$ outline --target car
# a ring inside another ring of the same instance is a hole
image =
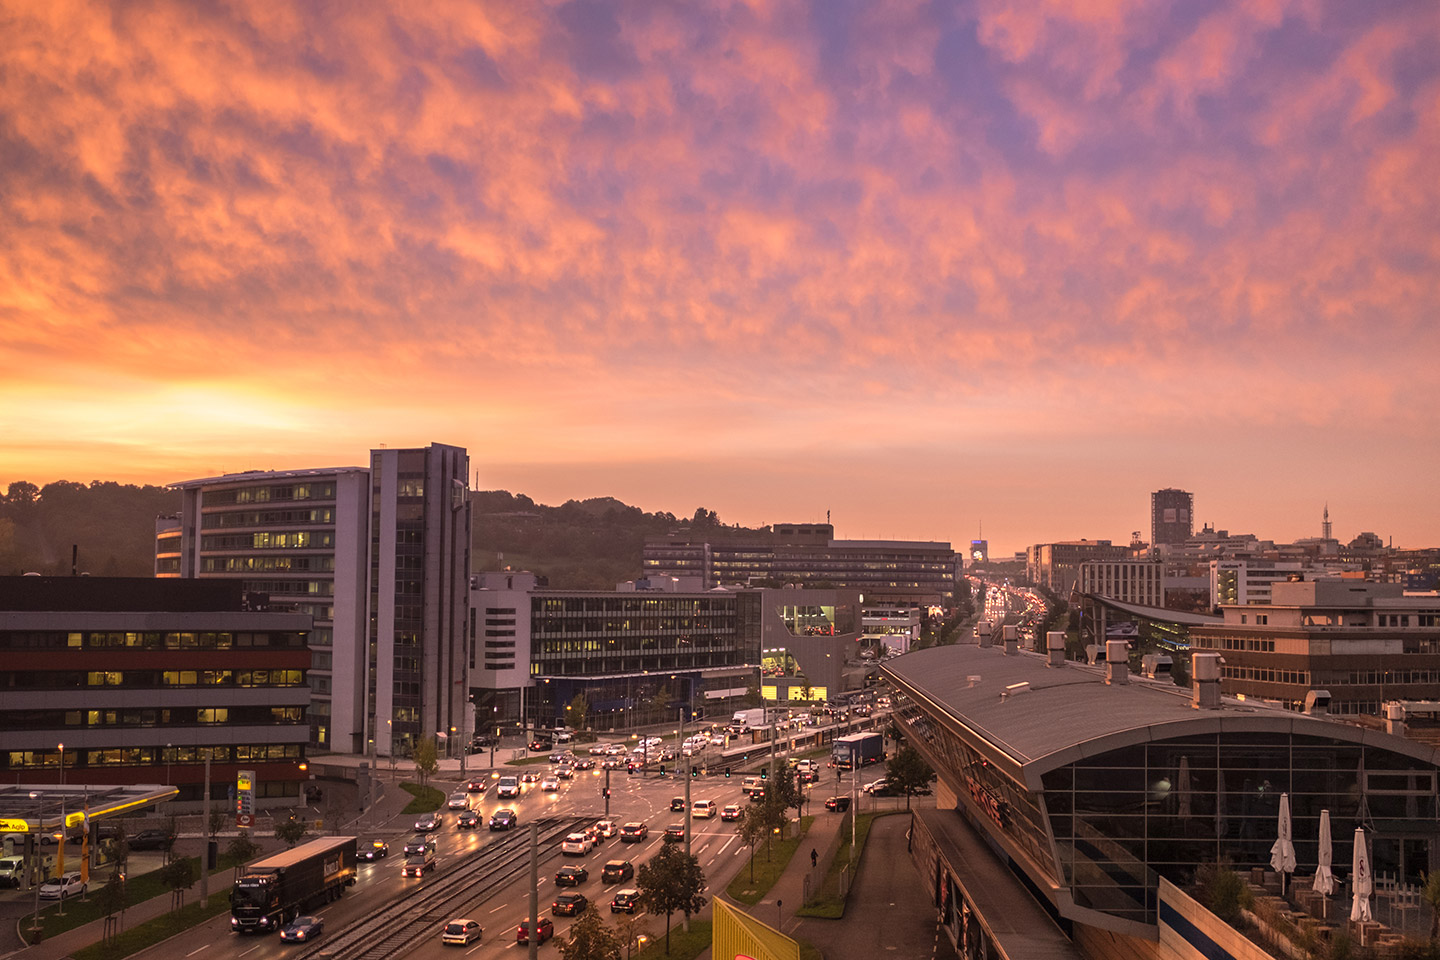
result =
[[[138,831],[128,839],[128,846],[131,851],[142,850],[168,849],[176,839],[176,834],[169,830],[151,828]]]
[[[616,892],[611,901],[610,905],[611,913],[623,913],[632,914],[636,913],[640,898],[640,892],[633,888],[626,888]]]
[[[819,778],[819,772],[813,769],[808,768],[798,771],[798,781],[801,783],[809,783],[818,782]]]
[[[614,883],[632,879],[634,875],[634,867],[632,861],[616,859],[607,861],[602,868],[601,879],[603,883]]]
[[[748,796],[753,790],[762,786],[762,781],[760,777],[756,776],[747,776],[742,782],[742,793]]]
[[[621,842],[640,842],[645,840],[648,836],[648,826],[642,822],[627,822],[620,829],[620,838]]]
[[[560,788],[560,782],[558,778],[554,777],[545,777],[540,784],[540,789],[545,792],[557,792]]]
[[[628,749],[622,744],[616,744],[612,744],[607,748],[606,753],[611,756],[624,756]]]
[[[87,886],[81,879],[81,874],[77,871],[69,871],[60,876],[46,881],[39,887],[38,894],[39,899],[66,899],[72,896],[85,894]]]
[[[469,797],[466,791],[457,791],[449,795],[447,802],[447,807],[452,810],[461,810],[468,809],[469,805]]]
[[[599,831],[596,825],[588,825],[581,829],[591,841],[593,847],[597,847],[602,844],[605,838]]]
[[[696,800],[691,807],[691,819],[707,819],[715,817],[718,811],[718,806],[714,800]]]
[[[573,739],[573,733],[568,730],[560,730],[556,732],[554,740],[558,743],[570,743]]]
[[[377,839],[359,847],[357,854],[358,859],[373,861],[388,856],[388,841]]]
[[[612,744],[601,742],[597,742],[589,748],[588,753],[593,756],[602,756],[606,754]]]
[[[742,813],[742,808],[737,804],[726,804],[720,811],[720,819],[724,822],[734,822],[740,820]]]
[[[419,833],[427,833],[433,831],[438,830],[442,824],[442,819],[438,813],[430,813],[424,815],[414,823],[414,830]]]
[[[408,855],[402,869],[402,876],[407,877],[414,877],[421,878],[427,872],[435,868],[437,860],[433,846],[419,853]]]
[[[532,751],[542,751],[549,750],[554,746],[549,740],[537,738],[532,740],[528,744],[528,748]]]
[[[480,815],[477,811],[471,810],[466,810],[459,815],[457,819],[457,828],[462,829],[473,829],[479,826],[481,819]]]
[[[536,943],[543,943],[552,937],[554,932],[553,923],[548,917],[540,917],[536,925]],[[520,944],[529,944],[529,921],[522,921],[517,928],[516,942]]]
[[[893,795],[898,791],[893,791],[889,783],[888,778],[880,778],[863,786],[863,792],[876,797],[884,797]]]
[[[442,944],[448,944],[467,945],[473,941],[481,941],[483,934],[483,929],[477,921],[469,919],[453,919],[446,924],[442,932]]]
[[[424,853],[427,849],[434,850],[436,846],[434,839],[423,834],[419,834],[407,841],[403,848],[403,854],[407,857],[414,854]]]
[[[549,762],[553,764],[569,764],[574,759],[574,755],[569,749],[553,752],[549,757]]]
[[[496,809],[489,819],[488,824],[489,831],[508,830],[516,826],[519,821],[515,811],[509,808]]]
[[[616,757],[606,757],[601,763],[601,768],[611,770],[620,768],[624,763],[623,759]]]
[[[551,914],[558,916],[576,916],[584,911],[589,902],[587,897],[579,893],[573,892],[559,895],[552,904]]]
[[[832,796],[825,801],[825,808],[830,811],[835,812],[844,812],[849,810],[851,800],[850,796]]]
[[[766,795],[765,786],[758,786],[749,791],[749,798],[751,802],[760,802],[764,800]]]
[[[671,812],[684,812],[685,808],[685,801],[683,797],[671,797],[669,808]]]
[[[566,854],[584,855],[592,851],[594,844],[590,837],[583,832],[576,832],[566,836],[561,845],[561,853]]]
[[[542,778],[541,773],[534,771],[527,771],[520,776],[520,783],[538,783]]]
[[[466,786],[467,792],[483,794],[488,789],[490,781],[485,778],[476,778],[468,781]]]
[[[663,837],[663,841],[667,843],[684,841],[685,835],[685,827],[683,823],[681,824],[672,824],[666,827]]]
[[[588,879],[588,869],[582,865],[565,865],[560,868],[555,875],[555,885],[560,886],[578,886]]]
[[[520,792],[520,787],[518,778],[514,776],[503,776],[498,780],[496,790],[496,796],[499,798],[513,798],[518,796]]]
[[[573,779],[574,773],[574,768],[569,765],[561,765],[553,772],[556,779]]]
[[[575,761],[572,767],[578,771],[586,771],[596,769],[596,761],[588,758],[582,758]]]
[[[324,921],[321,917],[305,915],[297,917],[280,930],[280,940],[288,942],[308,942],[323,934]]]
[[[613,837],[618,833],[618,828],[615,822],[607,819],[598,821],[593,828],[601,838],[606,839]]]

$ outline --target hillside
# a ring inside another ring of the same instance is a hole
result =
[[[687,526],[719,527],[718,515],[701,507],[691,518],[680,519],[667,512],[648,513],[610,497],[568,501],[557,507],[538,504],[526,496],[502,491],[472,492],[472,565],[475,570],[527,569],[548,577],[551,587],[570,589],[612,589],[617,582],[640,576],[643,539]],[[61,480],[43,487],[17,480],[0,499],[0,575],[33,571],[60,576],[71,572],[71,545],[79,546],[78,569],[99,576],[149,576],[153,574],[154,521],[157,515],[174,514],[180,509],[180,494],[163,488],[96,481],[88,485]]]

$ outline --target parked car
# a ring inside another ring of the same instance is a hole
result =
[[[648,826],[642,822],[630,822],[623,825],[620,829],[620,840],[623,842],[640,842],[645,840],[648,836]]]
[[[446,944],[467,945],[471,942],[481,940],[483,935],[483,929],[478,922],[470,919],[455,919],[448,922],[442,930],[442,943]]]
[[[634,867],[632,861],[616,859],[608,861],[603,865],[601,877],[602,883],[617,883],[632,879],[634,875]]]
[[[623,913],[632,914],[636,913],[640,897],[638,889],[628,888],[617,891],[610,903],[611,913]]]
[[[308,942],[323,934],[324,921],[321,917],[305,915],[297,917],[287,925],[280,930],[280,940],[288,942]]]
[[[86,885],[81,878],[81,874],[77,871],[69,871],[58,877],[45,881],[39,888],[38,895],[40,899],[65,899],[77,895],[83,895],[86,891]]]
[[[849,810],[851,799],[849,796],[832,796],[825,801],[825,808],[830,811],[835,812],[844,812]]]
[[[377,860],[388,856],[388,841],[376,839],[367,844],[360,845],[357,854],[357,858],[369,861]]]
[[[148,828],[137,832],[128,839],[128,846],[131,851],[142,850],[168,849],[175,841],[176,835],[173,831],[155,828]]]
[[[589,902],[585,895],[573,892],[559,895],[552,904],[551,914],[561,916],[577,916],[584,911]]]
[[[536,931],[536,942],[542,944],[554,935],[553,921],[546,917],[542,917],[537,920]],[[528,921],[522,921],[517,928],[516,942],[520,944],[529,944],[529,926]]]
[[[588,879],[588,869],[582,865],[565,865],[558,870],[554,878],[556,886],[578,886]]]
[[[519,821],[515,811],[509,808],[502,808],[495,810],[488,822],[489,830],[508,830],[516,826]]]

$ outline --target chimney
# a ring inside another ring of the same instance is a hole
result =
[[[992,623],[987,620],[982,620],[978,622],[976,629],[980,647],[985,648],[993,647],[992,632]]]
[[[1016,655],[1018,652],[1018,626],[1007,624],[1002,627],[1002,632],[1004,643],[1004,651],[1006,655]]]
[[[1387,733],[1402,737],[1406,735],[1405,710],[1402,704],[1398,702],[1385,703],[1386,729]],[[1310,699],[1307,694],[1307,705]]]
[[[1309,690],[1306,695],[1303,713],[1307,715],[1323,716],[1328,714],[1328,706],[1331,700],[1331,693],[1327,690]],[[1389,706],[1387,703],[1387,720],[1389,716]]]
[[[1106,684],[1126,684],[1128,680],[1128,643],[1123,640],[1107,640],[1105,645],[1106,653]]]
[[[1222,659],[1218,653],[1194,653],[1192,657],[1192,707],[1199,709],[1217,709],[1220,704],[1220,666]]]
[[[1048,665],[1052,667],[1062,667],[1065,663],[1065,640],[1066,634],[1062,631],[1049,631],[1046,635],[1049,660]]]

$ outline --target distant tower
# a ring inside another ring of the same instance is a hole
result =
[[[1152,493],[1152,528],[1151,541],[1152,547],[1164,544],[1184,544],[1193,534],[1193,495],[1183,490],[1168,488]]]
[[[1324,509],[1322,523],[1322,538],[1327,540],[1332,539],[1332,524],[1329,518],[1328,509],[1328,502]]]

